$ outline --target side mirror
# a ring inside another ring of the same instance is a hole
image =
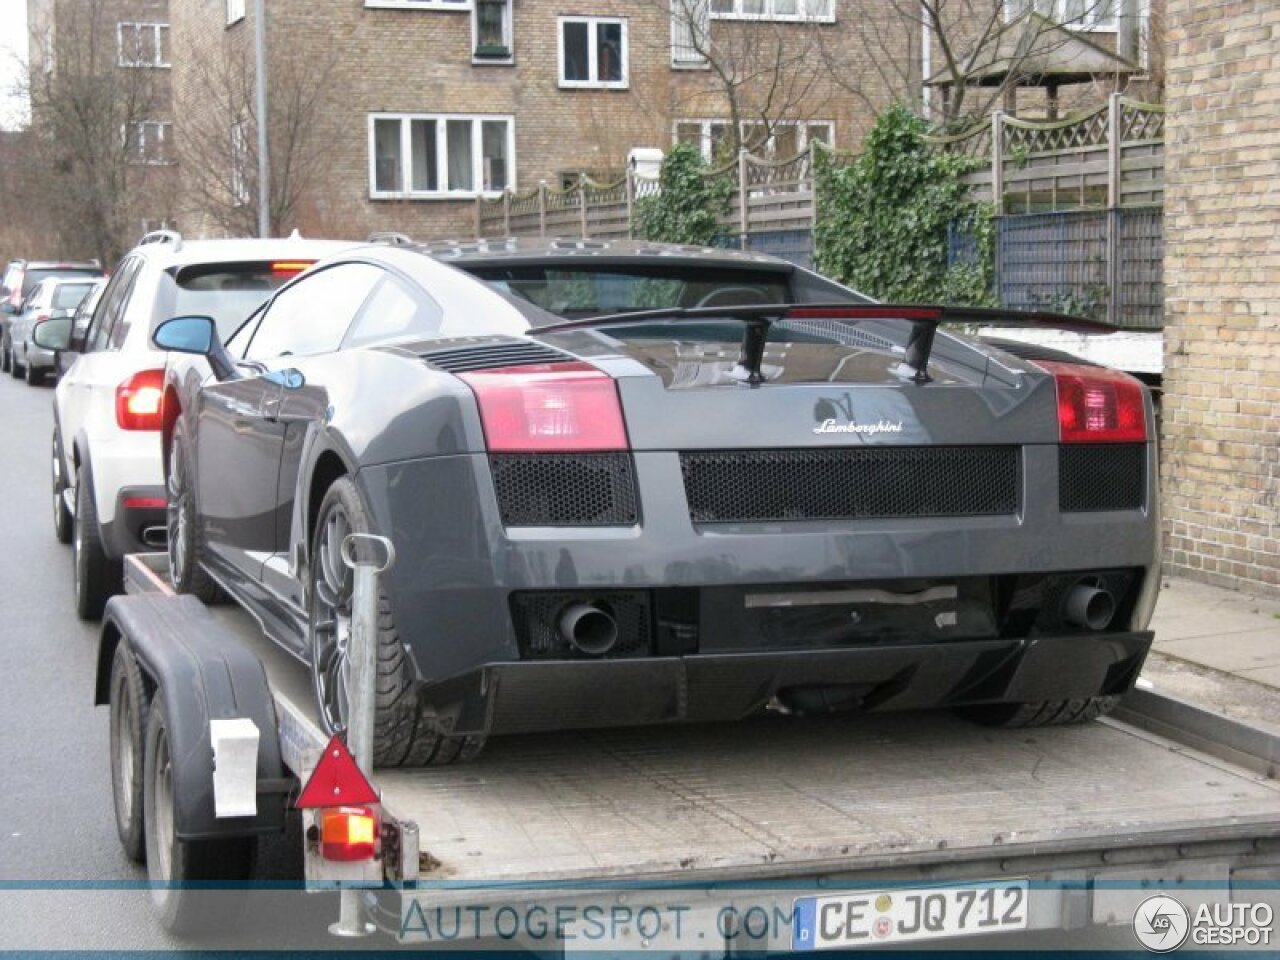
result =
[[[42,320],[35,324],[32,330],[31,337],[36,346],[49,350],[58,351],[67,350],[70,344],[72,328],[72,317],[64,315]]]
[[[215,376],[221,381],[240,378],[234,362],[219,339],[214,320],[209,316],[194,315],[174,317],[160,324],[152,334],[152,341],[158,349],[175,352],[204,356],[209,362]]]

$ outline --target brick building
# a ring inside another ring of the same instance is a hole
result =
[[[34,194],[47,212],[43,221],[57,233],[58,248],[63,256],[97,256],[112,259],[133,244],[141,233],[172,222],[177,185],[170,85],[170,32],[167,0],[28,0],[29,90],[32,112],[31,131],[39,160],[28,172]]]
[[[1268,0],[1169,0],[1167,66],[1168,125],[1166,132],[1166,308],[1163,484],[1167,556],[1175,569],[1214,582],[1280,595],[1280,123],[1280,6]]]
[[[848,39],[853,31],[877,30],[888,55],[912,64],[918,92],[920,42],[894,21],[893,3],[855,4],[848,0],[675,0],[614,0],[583,4],[559,0],[275,0],[265,5],[273,227],[351,237],[377,230],[397,230],[421,237],[473,233],[475,194],[569,182],[582,172],[601,180],[620,177],[632,147],[668,148],[675,138],[699,145],[710,158],[731,153],[734,106],[743,140],[778,156],[794,154],[814,137],[848,149],[858,144],[873,117],[870,103],[887,104],[895,96],[879,73],[858,66]],[[214,234],[251,228],[254,197],[253,0],[171,0],[179,150],[185,195],[198,201],[182,218],[187,229]],[[783,83],[754,68],[768,59],[781,60]],[[305,159],[307,184],[279,184]],[[714,39],[715,52],[708,63],[706,36]],[[304,104],[304,91],[323,91]]]

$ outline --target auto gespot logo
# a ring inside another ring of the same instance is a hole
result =
[[[1196,946],[1269,946],[1272,941],[1274,910],[1268,903],[1201,903],[1193,914],[1180,900],[1165,894],[1158,894],[1144,900],[1138,907],[1133,918],[1133,933],[1142,946],[1155,953],[1167,953],[1177,949],[1189,940]]]

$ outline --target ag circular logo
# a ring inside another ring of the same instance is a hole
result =
[[[1190,928],[1190,915],[1185,906],[1171,896],[1160,894],[1148,898],[1139,905],[1133,919],[1133,931],[1140,944],[1150,951],[1157,953],[1171,952],[1181,946],[1187,939]]]

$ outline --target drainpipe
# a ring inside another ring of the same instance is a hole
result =
[[[926,118],[930,117],[932,88],[925,83],[931,73],[932,22],[928,4],[922,1],[921,10],[922,34],[921,51],[923,107]]]

